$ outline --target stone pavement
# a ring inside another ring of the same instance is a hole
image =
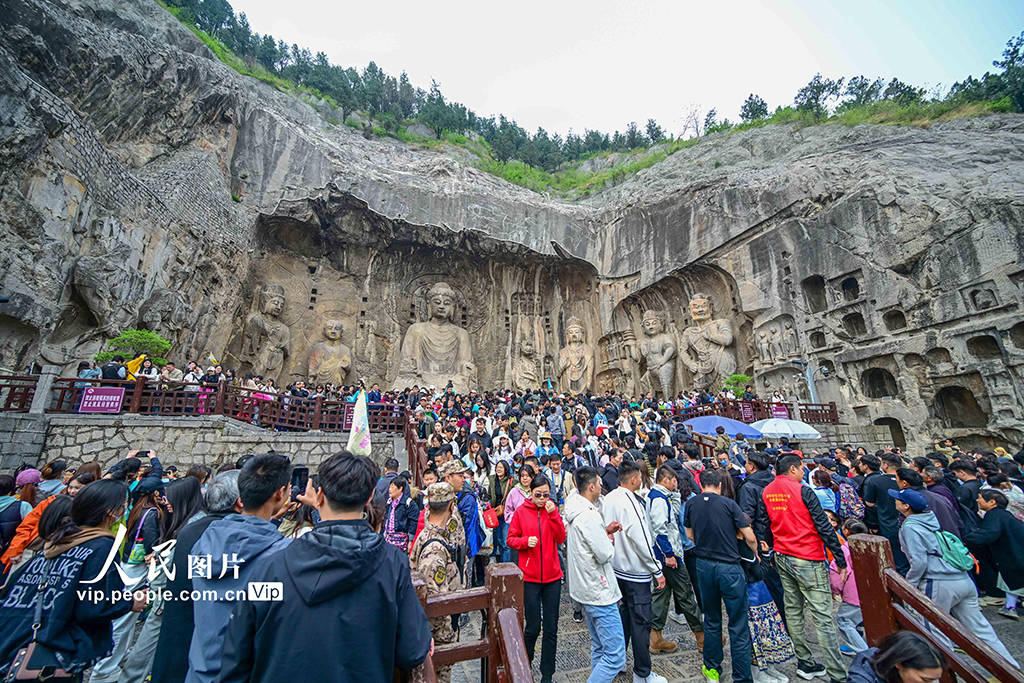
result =
[[[590,671],[590,639],[585,623],[573,623],[567,593],[563,588],[558,637],[557,667],[554,679],[555,683],[581,683],[586,681]],[[701,657],[692,634],[687,627],[669,620],[665,632],[666,639],[678,642],[678,650],[671,654],[653,655],[654,671],[663,675],[671,682],[702,682]],[[998,615],[995,607],[988,607],[983,611],[1003,642],[1019,661],[1024,661],[1024,620],[1014,621]],[[452,683],[476,683],[481,680],[479,661],[459,663],[453,668]],[[471,615],[470,625],[463,629],[462,640],[472,640],[480,631],[480,615]],[[796,675],[796,658],[777,668],[795,682],[804,680]],[[619,674],[615,683],[630,683],[632,679],[632,652],[627,655],[627,674]],[[728,651],[727,645],[721,681],[731,681]],[[541,636],[538,640],[534,670],[535,680],[540,681],[539,667]],[[811,620],[808,614],[809,639],[812,645],[816,642]],[[828,679],[814,679],[821,682]],[[843,658],[848,663],[850,658]]]

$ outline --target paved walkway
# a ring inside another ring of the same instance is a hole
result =
[[[585,624],[573,622],[566,592],[563,589],[558,638],[557,667],[554,679],[555,683],[574,683],[585,682],[590,672],[590,639]],[[678,650],[671,654],[653,655],[654,671],[663,675],[671,682],[704,682],[701,672],[701,657],[692,634],[687,627],[669,620],[664,637],[678,643]],[[1024,620],[1014,621],[998,615],[995,608],[984,608],[985,614],[1006,646],[1019,660],[1024,661]],[[477,683],[481,680],[479,661],[460,663],[453,668],[452,683]],[[463,629],[463,640],[472,640],[480,631],[480,617],[477,613],[471,617],[470,627]],[[796,674],[796,660],[777,667],[795,682],[803,682]],[[619,674],[615,683],[632,683],[632,656],[631,651],[627,656],[627,674]],[[731,681],[727,645],[722,681]],[[538,639],[534,670],[535,680],[539,681],[540,638]],[[816,641],[808,614],[809,638],[812,644]],[[814,679],[821,682],[828,679]]]

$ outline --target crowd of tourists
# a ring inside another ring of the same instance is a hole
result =
[[[921,636],[899,631],[870,649],[863,636],[861,602],[847,538],[869,532],[889,540],[897,570],[938,605],[1017,668],[979,606],[998,605],[1000,618],[1019,619],[1018,598],[1024,594],[1024,451],[1012,456],[1003,449],[964,451],[948,438],[915,458],[889,448],[872,453],[848,444],[813,452],[787,440],[759,444],[717,433],[713,456],[704,458],[681,417],[649,397],[629,402],[614,395],[574,397],[548,392],[467,395],[412,388],[395,396],[413,408],[419,436],[427,442],[427,465],[419,481],[392,458],[383,465],[343,451],[322,461],[313,473],[275,452],[246,455],[213,471],[182,454],[171,456],[182,470],[147,451],[128,452],[110,468],[57,461],[0,475],[0,543],[6,579],[0,597],[0,673],[47,666],[75,681],[281,681],[300,671],[311,680],[390,680],[394,669],[413,670],[439,645],[456,642],[469,627],[469,615],[427,618],[411,584],[412,570],[422,576],[429,596],[482,584],[489,562],[515,562],[524,576],[525,651],[545,682],[555,674],[559,616],[564,604],[591,635],[590,682],[610,682],[626,669],[629,649],[633,681],[662,682],[657,657],[680,647],[665,636],[669,619],[688,627],[701,651],[703,679],[718,681],[728,652],[732,681],[787,680],[777,667],[792,660],[804,680],[873,682],[934,680],[947,666],[942,653]],[[267,601],[240,597],[276,584],[282,593]]]

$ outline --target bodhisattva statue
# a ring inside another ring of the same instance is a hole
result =
[[[566,324],[566,332],[567,346],[559,352],[558,367],[559,383],[563,390],[573,393],[581,393],[590,389],[593,383],[594,361],[594,348],[585,343],[585,330],[580,320],[575,317],[570,317]]]
[[[394,384],[396,391],[414,385],[444,388],[450,380],[456,393],[464,393],[476,388],[476,371],[469,335],[466,330],[454,324],[453,320],[457,299],[455,291],[446,283],[440,281],[428,290],[427,297],[429,321],[412,324],[407,330],[402,344],[399,368]]]
[[[278,381],[283,368],[285,358],[289,352],[290,332],[288,328],[279,318],[283,311],[285,301],[284,288],[276,284],[266,284],[259,292],[259,310],[248,317],[245,326],[245,339],[243,349],[243,359],[251,363],[253,372]]]
[[[536,355],[536,349],[532,340],[524,337],[519,348],[519,353],[514,360],[512,370],[512,382],[514,390],[522,390],[535,389],[541,385],[540,363]]]
[[[730,322],[725,319],[713,319],[713,306],[709,297],[701,292],[693,295],[689,303],[689,311],[695,325],[682,332],[686,353],[682,356],[684,364],[692,374],[694,387],[718,389],[723,381],[736,372],[736,360],[730,348],[733,342],[733,334]]]
[[[340,320],[329,318],[324,321],[322,330],[324,341],[319,342],[312,347],[307,364],[307,375],[312,385],[331,383],[337,387],[343,385],[352,360],[350,348],[342,342],[343,324]]]
[[[646,363],[646,369],[650,379],[652,389],[666,399],[675,396],[675,381],[677,346],[674,336],[666,331],[663,312],[650,310],[644,313],[642,324],[646,337],[636,346],[630,346],[630,353],[634,362],[639,362],[642,358]]]

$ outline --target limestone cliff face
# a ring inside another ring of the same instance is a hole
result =
[[[593,361],[593,389],[657,390],[645,353],[644,311],[661,311],[665,333],[679,350],[671,379],[677,389],[705,379],[690,299],[703,292],[731,339],[712,348],[716,365],[755,375],[760,390],[809,397],[791,359],[802,359],[829,372],[815,376],[819,395],[840,404],[845,421],[891,425],[914,444],[941,433],[987,443],[1024,440],[1024,316],[1020,311],[1024,282],[1024,117],[1009,115],[939,123],[927,128],[864,126],[772,127],[712,137],[581,203],[567,203],[518,188],[443,155],[361,135],[329,121],[313,105],[228,69],[166,11],[150,0],[0,0],[0,291],[12,300],[0,308],[0,367],[21,371],[35,360],[74,366],[124,326],[146,326],[174,339],[178,362],[211,354],[242,370],[255,368],[259,331],[280,322],[287,328],[279,380],[306,375],[325,320],[341,320],[352,357],[347,380],[363,375],[390,383],[399,371],[401,341],[410,324],[427,318],[426,290],[443,279],[458,292],[451,320],[469,332],[480,386],[492,387],[535,377],[563,385],[567,322],[579,318]],[[268,283],[284,297],[280,313],[266,305]]]

